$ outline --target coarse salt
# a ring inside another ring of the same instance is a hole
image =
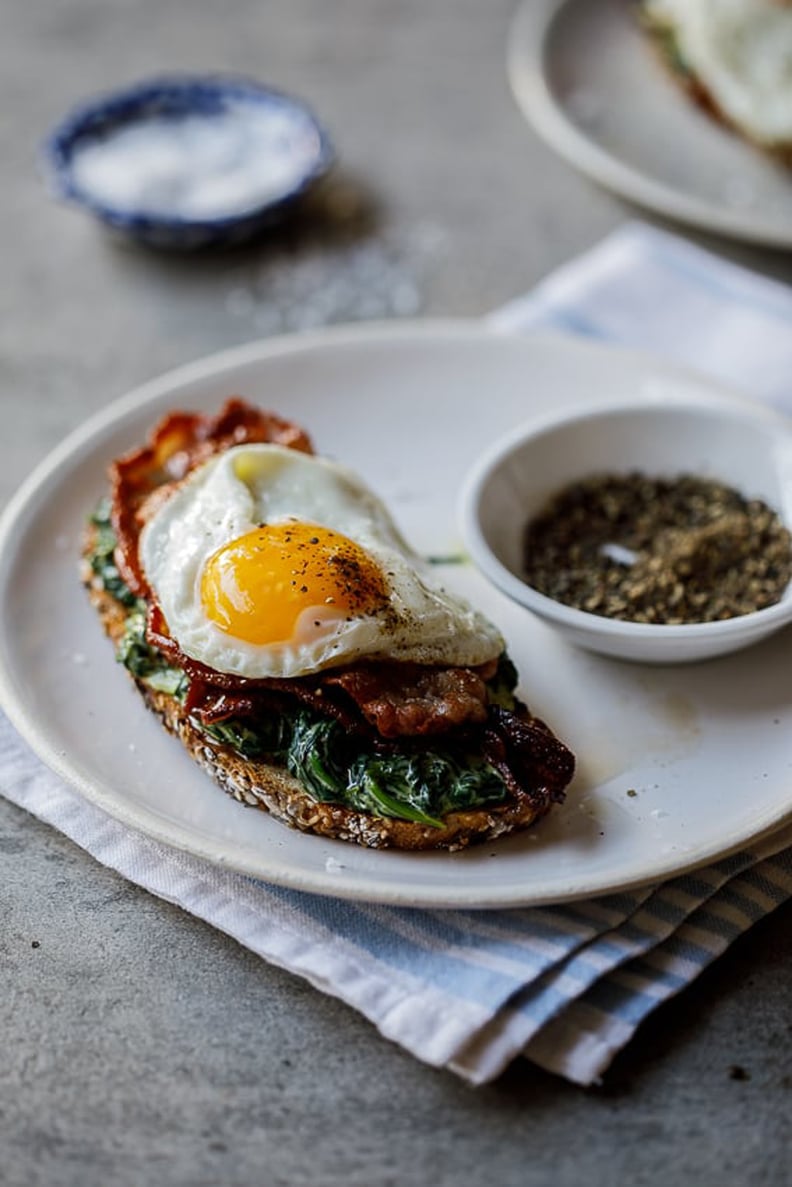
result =
[[[268,108],[233,102],[216,113],[175,118],[148,118],[116,129],[100,139],[90,139],[76,149],[72,165],[73,182],[85,193],[104,206],[160,218],[215,219],[239,216],[285,197],[304,179],[317,155],[317,131],[302,114],[282,107]]]

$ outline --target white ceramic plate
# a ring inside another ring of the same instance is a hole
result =
[[[768,246],[792,248],[792,173],[724,128],[691,103],[667,73],[638,24],[633,0],[525,0],[513,24],[508,51],[509,77],[519,106],[536,131],[574,166],[616,193],[663,215],[712,232]]]
[[[251,345],[174,372],[119,401],[64,442],[27,482],[7,509],[0,532],[0,700],[18,728],[45,761],[106,812],[144,833],[210,861],[280,884],[333,895],[413,905],[485,907],[546,902],[598,894],[661,878],[706,862],[781,824],[792,809],[792,634],[787,630],[743,654],[682,669],[636,667],[578,651],[490,586],[467,564],[446,565],[444,576],[501,624],[523,677],[523,695],[579,756],[579,769],[566,803],[531,832],[460,854],[404,854],[374,851],[294,833],[261,812],[241,807],[217,789],[148,713],[118,666],[78,583],[76,557],[85,514],[103,491],[106,462],[137,442],[159,416],[172,408],[212,409],[229,393],[240,393],[308,425],[319,448],[356,468],[389,503],[406,535],[426,554],[450,556],[460,549],[455,503],[466,472],[485,445],[533,414],[586,402],[711,390],[708,384],[634,355],[565,338],[499,336],[469,323],[404,324],[335,331]]]

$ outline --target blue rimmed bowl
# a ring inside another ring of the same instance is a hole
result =
[[[279,220],[332,163],[334,154],[328,135],[305,103],[283,92],[244,78],[177,76],[151,80],[89,101],[68,114],[49,136],[43,148],[44,169],[53,193],[86,209],[108,227],[154,248],[190,249],[239,243]]]

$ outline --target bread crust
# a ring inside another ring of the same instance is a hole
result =
[[[167,730],[178,739],[198,765],[228,794],[241,804],[264,810],[288,826],[324,837],[356,843],[371,848],[394,848],[413,851],[443,849],[455,851],[529,827],[551,808],[551,797],[531,796],[522,790],[512,794],[500,805],[450,813],[444,817],[443,829],[356,810],[348,806],[316,801],[284,767],[240,756],[237,752],[209,737],[195,726],[176,698],[151,688],[128,672],[145,703]],[[127,610],[107,592],[87,561],[93,538],[91,530],[86,535],[81,576],[91,602],[108,637],[117,645],[124,632]]]

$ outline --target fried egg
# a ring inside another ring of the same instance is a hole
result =
[[[769,147],[792,145],[792,7],[777,0],[646,0],[645,9],[650,21],[671,30],[681,57],[687,66],[705,87],[725,118],[754,140]]]
[[[334,462],[275,445],[255,444],[234,447],[198,467],[152,515],[141,533],[140,562],[171,634],[186,655],[220,672],[251,678],[298,677],[362,659],[394,660],[453,666],[475,666],[498,656],[505,645],[497,629],[482,615],[437,582],[436,573],[409,548],[381,501],[350,471]]]

